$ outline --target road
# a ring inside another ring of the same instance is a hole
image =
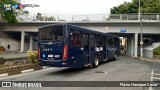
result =
[[[61,68],[57,68],[53,67],[36,71],[28,73],[11,76],[2,78],[0,78],[0,81],[43,81],[149,81],[150,79],[150,74],[152,69],[160,69],[160,63],[151,62],[138,60],[139,59],[134,59],[124,55],[121,56],[117,58],[119,59],[115,61],[108,61],[104,63],[100,64],[101,65],[97,68],[91,68],[91,67],[80,69]],[[144,90],[144,88],[138,87],[49,87],[47,88],[0,88],[0,90],[65,90],[86,90],[84,89],[91,90],[98,90],[96,89],[103,90]],[[103,73],[96,73],[98,72],[105,72]]]

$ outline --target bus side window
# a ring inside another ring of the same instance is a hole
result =
[[[94,39],[94,34],[91,34],[90,39],[91,37],[91,44],[92,48],[94,45],[94,41],[95,37]]]
[[[72,30],[71,31],[71,35],[70,33],[71,37],[71,42],[73,45],[74,46],[82,46],[83,44],[82,43],[82,39],[81,32],[80,31]]]
[[[83,33],[83,42],[84,46],[88,46],[89,44],[89,34],[87,33]]]
[[[98,45],[99,47],[103,47],[104,45],[104,40],[103,36],[99,36],[98,39]]]
[[[99,38],[97,34],[95,34],[95,47],[99,46],[98,45],[99,39],[97,38]]]
[[[112,37],[108,37],[108,44],[109,46],[113,46],[114,42],[113,44],[113,38]]]

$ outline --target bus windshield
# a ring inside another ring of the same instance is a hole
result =
[[[40,36],[40,41],[59,41],[64,39],[64,33],[63,35],[64,31],[63,26],[47,26],[49,27],[44,27],[39,30],[39,35],[40,33],[39,38]]]

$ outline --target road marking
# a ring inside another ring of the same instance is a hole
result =
[[[0,77],[0,80],[8,79],[18,77],[25,75],[32,74],[40,72],[47,70],[51,70],[52,68],[52,70],[57,68],[51,67],[48,68],[39,70],[27,73],[23,73],[9,76],[4,77]]]
[[[160,80],[160,78],[158,77],[154,77],[154,75],[158,75],[159,77],[160,74],[158,73],[154,73],[154,71],[160,71],[160,70],[154,69],[152,69],[150,79],[150,81],[159,80]],[[149,90],[154,90],[153,87],[149,87]]]
[[[160,76],[160,74],[154,73],[154,75],[156,75]]]
[[[154,77],[150,77],[151,79],[155,79],[160,80],[160,78]]]
[[[153,77],[152,79],[154,72],[154,70],[152,68],[150,79],[150,81],[153,81]],[[153,90],[153,87],[149,87],[149,90]]]
[[[33,69],[28,69],[26,70],[22,70],[21,73],[25,73],[30,72],[35,70]]]

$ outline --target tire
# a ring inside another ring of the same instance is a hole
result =
[[[96,55],[95,57],[93,65],[93,68],[95,68],[99,66],[99,59]]]
[[[113,60],[116,61],[117,59],[117,55],[115,53]]]

